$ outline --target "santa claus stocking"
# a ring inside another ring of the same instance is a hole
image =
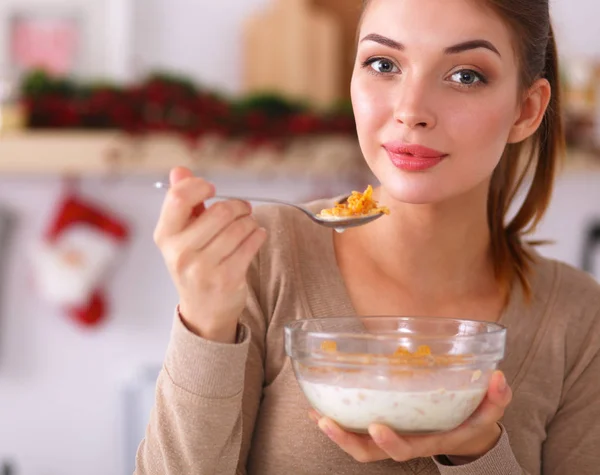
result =
[[[105,297],[102,290],[102,285],[121,248],[128,238],[128,228],[123,222],[106,211],[69,193],[63,200],[34,256],[34,268],[38,289],[46,300],[65,308],[74,319],[83,325],[92,326],[103,320],[107,311]]]

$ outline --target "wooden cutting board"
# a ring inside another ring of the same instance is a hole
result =
[[[316,7],[325,9],[328,12],[333,15],[341,26],[342,39],[343,47],[342,56],[336,60],[341,70],[340,83],[338,87],[342,98],[346,99],[350,97],[350,83],[354,67],[356,52],[357,28],[361,17],[363,0],[312,0],[312,4]]]
[[[272,4],[265,10],[249,18],[244,26],[243,46],[244,56],[244,72],[243,87],[245,93],[271,92],[278,93],[290,98],[307,101],[318,107],[329,107],[337,101],[348,96],[348,84],[344,80],[347,76],[347,53],[344,41],[344,23],[340,17],[322,5],[318,7],[312,0],[273,0]],[[355,0],[347,0],[350,6]]]

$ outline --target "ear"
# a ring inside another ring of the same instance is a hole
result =
[[[511,130],[509,136],[508,143],[518,143],[523,141],[535,133],[539,127],[545,115],[552,93],[550,84],[547,79],[538,79],[528,90],[520,107],[518,117]]]

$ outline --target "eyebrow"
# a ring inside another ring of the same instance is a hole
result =
[[[457,54],[466,51],[481,48],[488,49],[496,54],[501,57],[501,55],[497,48],[490,42],[486,40],[480,39],[476,39],[457,44],[449,47],[444,50],[445,54]]]
[[[488,49],[501,57],[500,53],[498,50],[490,41],[482,39],[476,39],[463,42],[446,48],[443,52],[448,55],[457,54],[467,51],[481,48]],[[403,51],[405,47],[403,44],[384,36],[375,33],[371,33],[362,38],[360,42],[368,41],[372,41],[399,51]]]

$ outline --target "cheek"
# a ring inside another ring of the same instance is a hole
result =
[[[390,118],[393,114],[390,100],[386,100],[384,88],[373,87],[366,78],[354,77],[351,83],[351,97],[359,138],[364,145],[369,145],[364,142],[375,142],[376,137],[372,133],[381,128]]]
[[[515,117],[515,106],[503,97],[473,101],[469,104],[465,101],[462,106],[454,107],[445,114],[445,129],[455,144],[459,146],[466,155],[479,154],[480,159],[485,158],[497,163],[507,142]]]

